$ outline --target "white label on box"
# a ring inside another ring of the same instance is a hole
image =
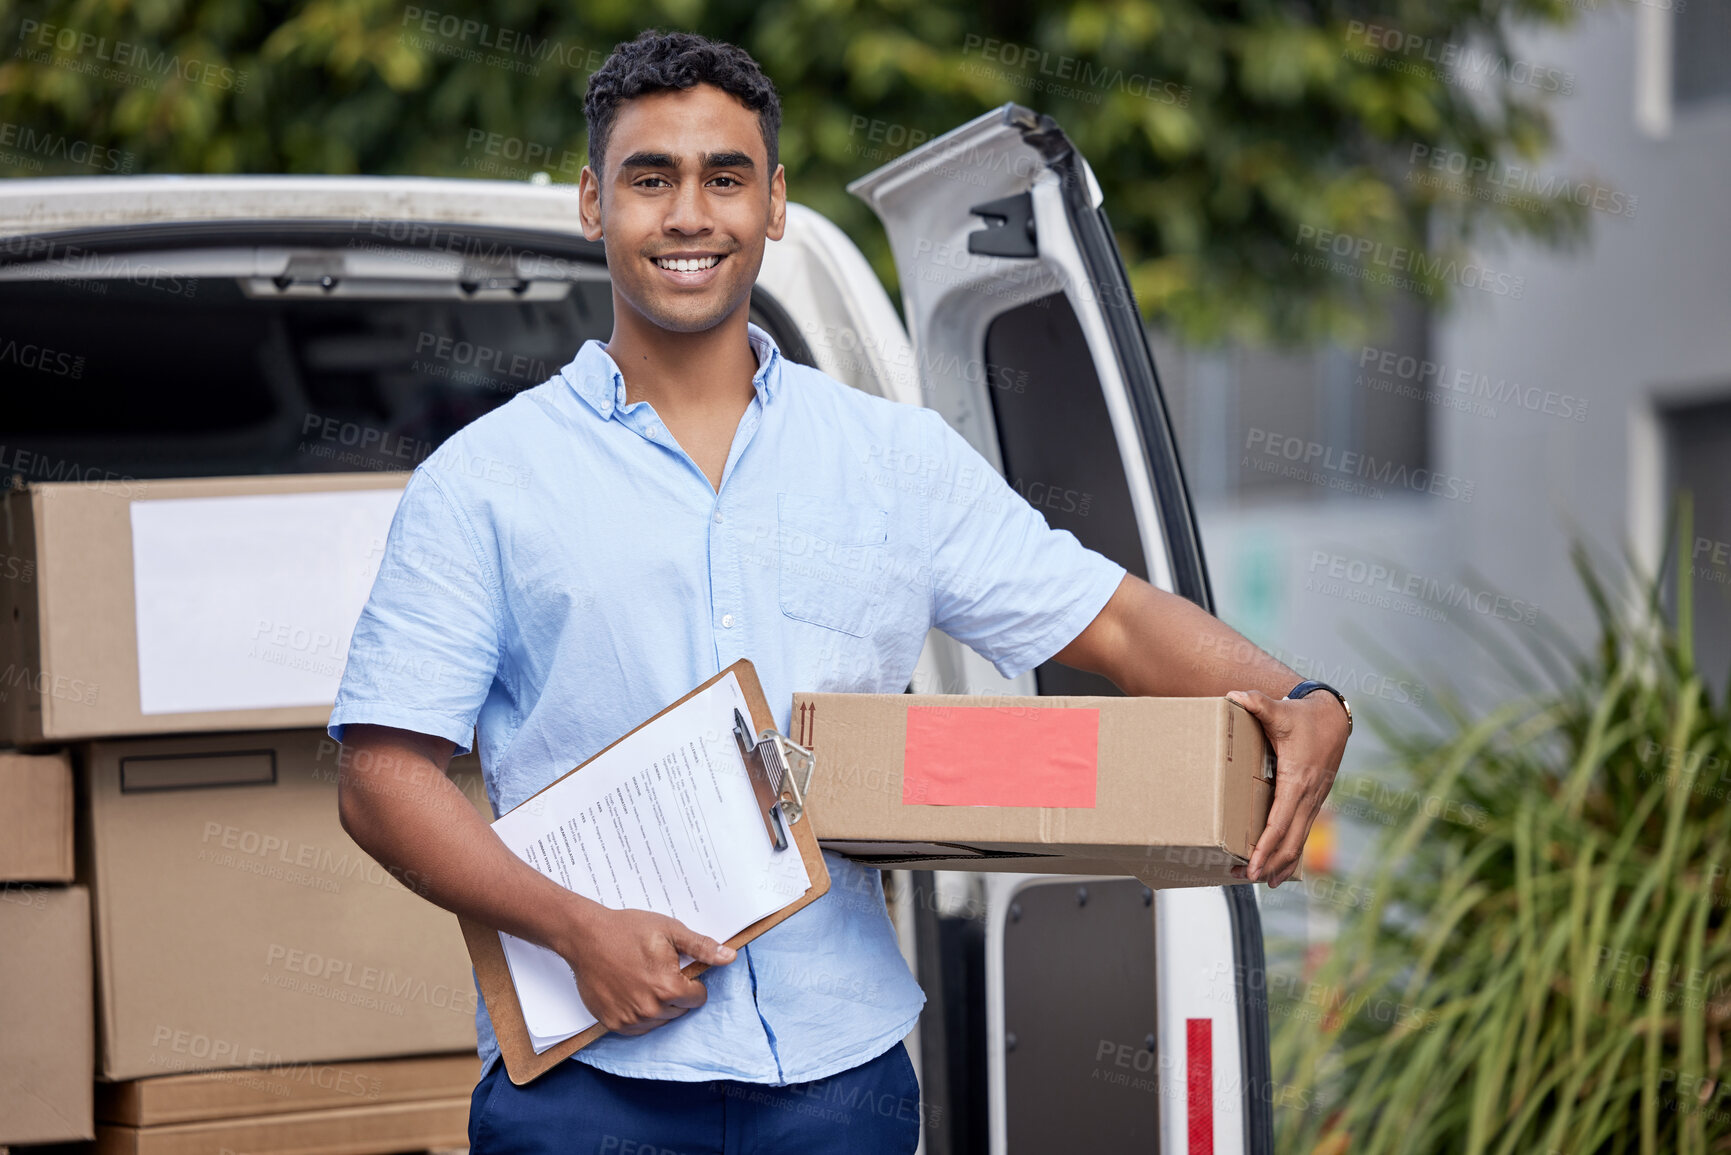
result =
[[[153,714],[333,705],[350,639],[382,559],[383,545],[403,490],[394,489],[132,501],[130,505],[141,713]]]

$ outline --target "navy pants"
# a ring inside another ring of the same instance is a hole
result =
[[[779,1087],[722,1080],[683,1082],[629,1078],[603,1072],[575,1059],[567,1060],[525,1086],[514,1086],[498,1061],[473,1091],[468,1130],[472,1155],[737,1155],[786,1152],[808,1155],[911,1155],[918,1143],[920,1101],[918,1083],[904,1045],[899,1042],[879,1057],[825,1079]]]

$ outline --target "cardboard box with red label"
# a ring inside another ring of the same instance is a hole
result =
[[[1225,698],[800,693],[794,695],[791,738],[814,751],[815,765],[805,800],[823,846],[876,866],[1076,874],[1133,874],[1155,888],[1234,884],[1231,867],[1245,864],[1266,824],[1273,791],[1274,757],[1258,721]]]

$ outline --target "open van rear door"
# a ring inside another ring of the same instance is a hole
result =
[[[900,278],[903,310],[923,403],[938,410],[1052,523],[1155,585],[1213,609],[1200,542],[1146,334],[1090,167],[1052,119],[1011,102],[930,141],[850,184],[885,224]],[[929,1003],[921,1026],[922,1078],[928,1098],[962,1125],[975,1079],[954,1027],[975,1017],[952,1003],[984,997],[985,1143],[960,1126],[926,1129],[927,1155],[1083,1148],[1096,1138],[1108,1149],[1181,1153],[1272,1152],[1267,1016],[1261,926],[1252,886],[1166,890],[1150,896],[1130,881],[991,874],[974,879],[985,912],[983,934],[927,929],[917,953]],[[934,631],[913,689],[940,692],[1117,693],[1107,680],[1050,662],[1009,684],[967,648]],[[930,904],[917,902],[923,921],[935,923]],[[985,959],[954,958],[971,944]],[[978,973],[978,992],[956,976]],[[1102,953],[1119,965],[1093,966]]]

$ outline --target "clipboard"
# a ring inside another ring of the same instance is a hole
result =
[[[751,661],[742,657],[632,729],[631,734],[733,673],[751,711],[750,725],[759,742],[745,760],[773,843],[775,821],[792,840],[788,850],[800,852],[811,884],[805,894],[749,926],[725,942],[736,951],[829,891],[830,879],[811,821],[802,821],[804,786],[808,783],[811,766],[809,752],[789,742],[774,729],[774,720]],[[459,921],[509,1078],[516,1085],[527,1084],[608,1031],[598,1023],[538,1054],[534,1050],[497,930],[459,916]],[[616,740],[555,782],[578,772],[624,738]],[[695,961],[682,968],[685,975],[695,977],[709,966]],[[767,795],[760,786],[767,772],[770,790]]]

